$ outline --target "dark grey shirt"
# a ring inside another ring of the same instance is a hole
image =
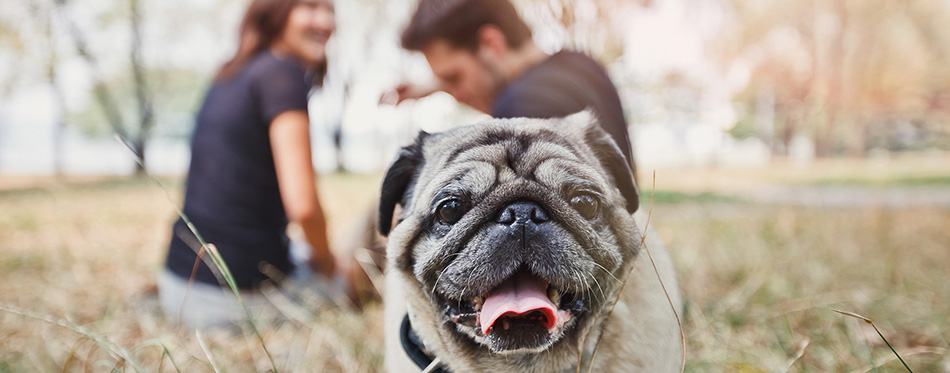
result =
[[[636,174],[635,163],[632,156],[629,137],[621,103],[617,92],[603,67],[591,58],[581,53],[565,51],[560,51],[539,64],[530,68],[504,87],[493,104],[492,115],[497,118],[527,117],[542,118],[563,117],[590,108],[598,118],[602,127],[615,141],[628,161],[635,176]]]
[[[288,240],[284,231],[288,222],[279,191],[269,136],[269,125],[277,115],[290,110],[306,110],[310,86],[305,79],[305,69],[296,62],[280,59],[267,51],[255,56],[233,77],[213,83],[197,116],[192,142],[192,154],[183,209],[206,241],[215,244],[240,288],[249,288],[267,277],[259,271],[260,262],[266,262],[287,273],[293,268],[288,256]],[[174,273],[184,278],[189,277],[195,264],[197,241],[180,218],[174,225],[166,266]],[[217,284],[217,280],[203,262],[199,267],[196,279],[201,282]]]

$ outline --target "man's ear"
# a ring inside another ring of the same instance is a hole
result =
[[[380,196],[378,228],[380,234],[387,237],[392,227],[393,215],[397,204],[402,205],[404,209],[411,197],[411,190],[424,159],[422,148],[425,139],[429,134],[421,130],[414,143],[401,149],[396,160],[392,164],[385,175]]]
[[[477,32],[478,50],[476,51],[476,55],[480,55],[484,53],[490,54],[490,57],[494,59],[498,59],[507,55],[509,48],[503,32],[496,25],[490,24],[485,24],[478,29]]]

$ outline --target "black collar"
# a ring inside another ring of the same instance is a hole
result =
[[[423,371],[433,362],[434,358],[423,351],[424,346],[420,339],[413,333],[411,322],[407,313],[402,320],[400,331],[400,339],[404,350],[412,361]],[[441,364],[432,371],[434,373],[449,373],[448,370],[443,368]]]

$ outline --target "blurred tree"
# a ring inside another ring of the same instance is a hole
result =
[[[139,13],[138,0],[128,0],[129,10],[128,16],[131,36],[130,61],[134,84],[135,97],[137,101],[137,122],[135,126],[128,125],[123,117],[116,95],[101,76],[98,58],[90,49],[86,34],[72,19],[67,6],[67,0],[54,0],[58,13],[62,16],[78,54],[88,64],[94,84],[94,94],[112,130],[126,142],[141,161],[136,164],[135,172],[142,175],[145,171],[145,154],[146,140],[149,131],[153,125],[152,99],[145,80],[143,62],[141,56],[142,47],[141,28],[141,17]]]
[[[49,1],[32,0],[24,2],[5,4],[4,12],[0,14],[0,63],[11,68],[0,70],[0,98],[6,98],[14,94],[18,89],[32,85],[39,85],[49,89],[52,107],[53,122],[50,130],[52,135],[53,169],[55,174],[60,175],[62,168],[62,136],[65,110],[64,95],[57,81],[56,64],[60,61],[55,49],[56,20]]]
[[[47,80],[52,92],[53,100],[53,104],[56,110],[53,126],[53,166],[55,176],[61,177],[63,173],[63,131],[65,124],[65,117],[66,109],[65,96],[58,82],[57,65],[59,61],[56,45],[57,40],[54,29],[55,15],[53,12],[41,12],[39,7],[34,6],[34,12],[40,19],[44,19],[46,22],[45,38],[47,42],[46,49],[47,53],[46,70]]]
[[[145,76],[145,69],[142,54],[142,20],[139,7],[139,0],[129,0],[130,6],[130,21],[132,40],[130,61],[135,84],[135,94],[138,110],[138,135],[131,139],[133,150],[137,151],[142,162],[137,165],[137,172],[142,173],[144,169],[146,138],[154,125],[152,97]]]
[[[940,0],[922,0],[918,1],[886,0],[871,2],[852,0],[817,1],[781,0],[765,2],[750,0],[730,0],[724,3],[731,19],[714,49],[720,50],[720,63],[727,67],[739,63],[751,63],[753,70],[748,87],[736,98],[761,115],[763,96],[773,95],[778,141],[772,142],[775,154],[786,154],[790,140],[797,135],[813,137],[819,157],[845,153],[860,157],[874,146],[897,151],[894,141],[870,141],[882,138],[890,139],[900,136],[896,128],[917,133],[914,137],[923,138],[947,132],[947,91],[950,86],[950,31],[943,25],[950,17],[950,4]],[[898,123],[918,123],[900,127]]]
[[[554,34],[562,43],[561,48],[585,52],[607,66],[623,56],[623,31],[625,20],[622,16],[630,7],[648,7],[651,2],[646,0],[632,2],[620,0],[514,0],[527,22],[536,30]]]
[[[18,31],[19,23],[15,18],[19,15],[14,8],[23,4],[4,4],[5,11],[0,13],[0,58],[6,61],[8,66],[15,66],[19,61],[23,55],[26,48],[21,33]],[[21,75],[16,73],[16,69],[5,69],[0,72],[0,97],[8,95],[14,87],[16,81]]]
[[[9,20],[0,15],[0,51],[6,51],[22,49],[22,42],[20,41],[19,34],[13,31]],[[4,69],[0,71],[0,98],[6,97],[12,89],[14,80],[17,75],[10,69]],[[0,52],[0,64],[6,62],[7,67],[13,65],[11,61],[10,55],[19,55],[13,53],[6,55]],[[4,124],[0,121],[0,125]]]

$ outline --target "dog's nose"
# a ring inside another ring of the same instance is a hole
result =
[[[510,225],[521,223],[533,222],[534,224],[538,224],[546,222],[550,220],[550,218],[545,210],[537,203],[529,201],[518,201],[503,208],[496,218],[496,222],[503,224]]]

